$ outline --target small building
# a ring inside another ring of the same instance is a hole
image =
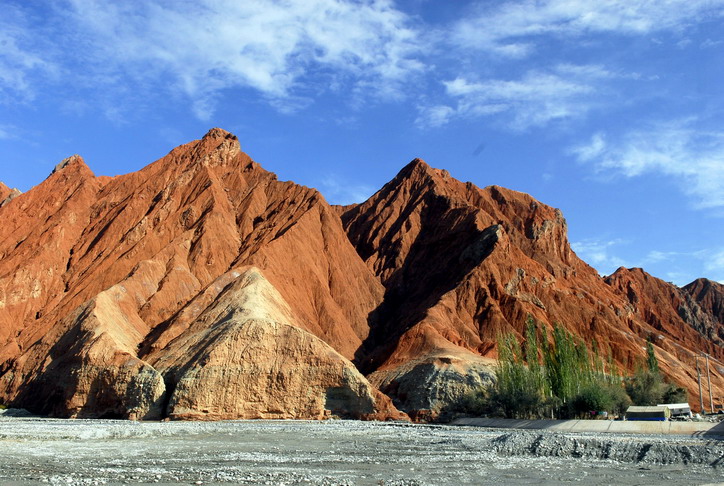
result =
[[[685,417],[692,418],[692,413],[690,407],[688,403],[677,403],[675,404],[658,404],[657,407],[665,407],[669,409],[671,413],[671,418],[680,417]]]
[[[671,415],[670,409],[664,406],[630,406],[627,410],[625,415],[627,420],[648,421],[665,421],[669,419]]]

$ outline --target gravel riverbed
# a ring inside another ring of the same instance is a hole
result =
[[[568,433],[541,431],[492,430],[483,428],[344,421],[307,422],[301,421],[148,422],[0,417],[0,484],[258,484],[281,485],[435,485],[480,484],[514,485],[578,483],[582,484],[667,485],[724,484],[724,440],[675,436]]]

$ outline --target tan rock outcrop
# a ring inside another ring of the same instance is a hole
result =
[[[7,186],[1,181],[0,182],[0,201],[5,199],[10,193],[11,189]]]
[[[171,418],[191,419],[266,418],[325,418],[332,414],[357,418],[380,417],[399,417],[387,398],[369,384],[350,362],[317,337],[295,325],[297,319],[278,291],[264,278],[259,270],[253,267],[242,271],[190,325],[186,330],[167,347],[157,351],[148,358],[173,387],[168,406],[168,413]]]

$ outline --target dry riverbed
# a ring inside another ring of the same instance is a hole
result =
[[[543,431],[494,430],[468,427],[434,426],[345,421],[308,422],[296,421],[169,422],[154,423],[102,420],[67,420],[0,417],[0,484],[253,484],[294,485],[432,485],[482,484],[511,485],[578,483],[583,484],[693,485],[724,482],[724,440],[674,436],[566,433]]]

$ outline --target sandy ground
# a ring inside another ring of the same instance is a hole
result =
[[[582,434],[541,431],[494,430],[470,427],[430,426],[346,421],[309,422],[289,421],[178,422],[150,423],[102,420],[90,421],[0,417],[0,484],[258,484],[291,485],[435,485],[479,484],[514,485],[577,483],[581,484],[668,485],[724,484],[724,441],[700,438],[611,434]]]

